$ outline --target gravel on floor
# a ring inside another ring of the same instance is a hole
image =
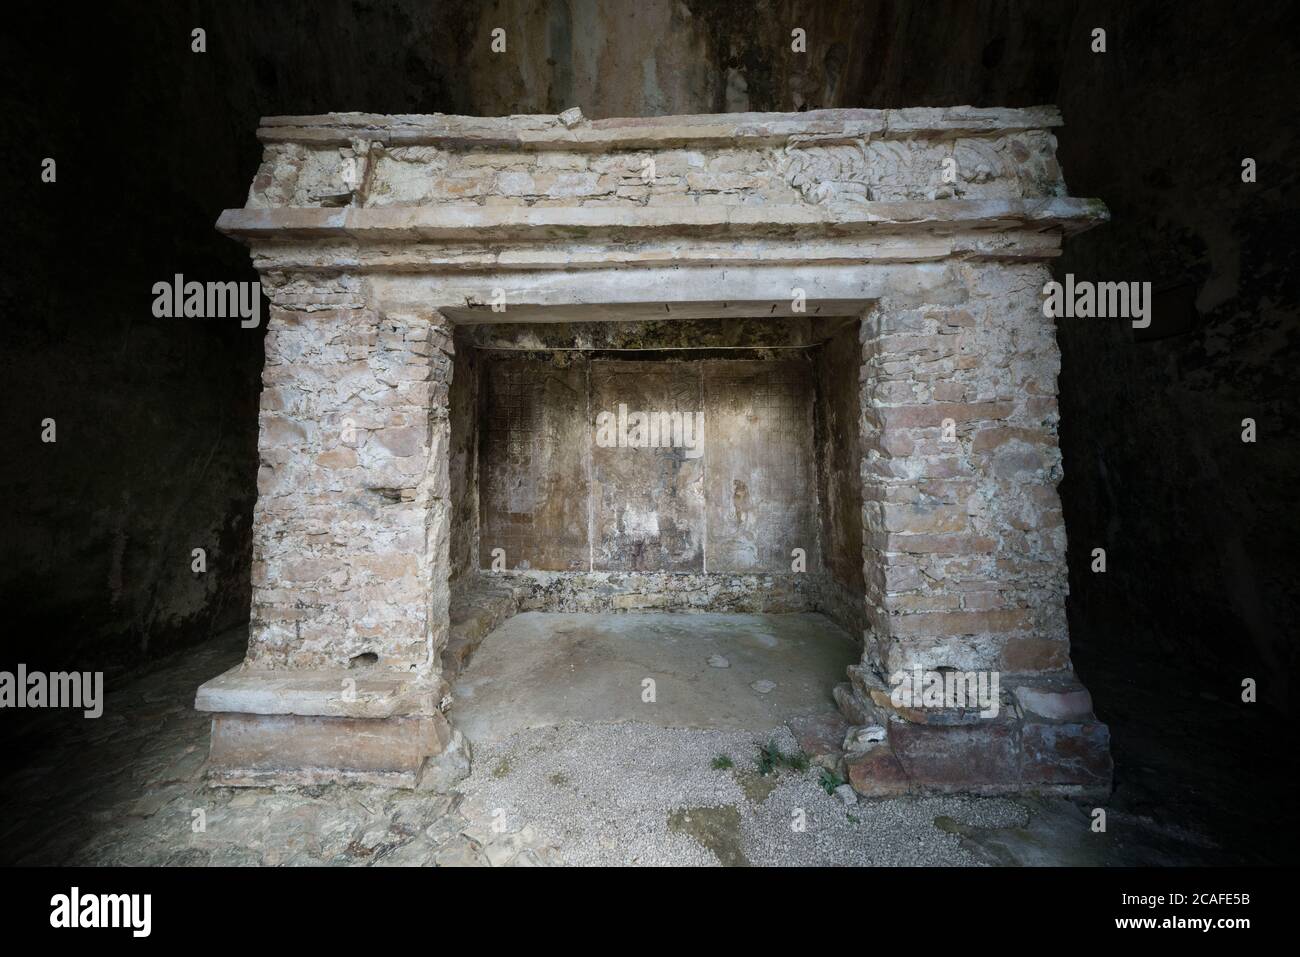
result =
[[[556,862],[579,865],[715,865],[723,862],[762,865],[980,865],[988,861],[963,848],[960,835],[936,828],[935,819],[944,816],[969,827],[1022,827],[1030,816],[1023,804],[1003,799],[949,798],[861,802],[850,808],[822,788],[819,769],[781,767],[764,777],[757,770],[758,747],[770,741],[785,755],[798,750],[784,727],[773,734],[672,729],[628,722],[615,725],[573,725],[522,731],[499,743],[476,750],[473,774],[461,784],[471,836],[487,844],[501,834],[516,833],[526,826]],[[714,761],[723,755],[731,759],[732,767],[714,768]]]
[[[239,789],[208,787],[205,776],[210,718],[193,710],[194,688],[240,659],[246,636],[236,632],[108,685],[104,716],[93,721],[60,711],[42,715],[26,735],[8,739],[9,766],[0,777],[0,862],[8,864],[161,865],[531,866],[560,864],[951,865],[1006,864],[1169,864],[1222,861],[1226,854],[1150,800],[1108,803],[1110,829],[1099,835],[1090,826],[1089,808],[1061,799],[929,798],[846,803],[822,790],[818,769],[783,766],[768,776],[758,774],[758,745],[772,742],[786,755],[796,749],[789,733],[671,729],[641,724],[578,724],[523,731],[475,750],[472,773],[449,794],[352,786]]]

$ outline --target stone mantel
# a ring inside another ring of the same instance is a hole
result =
[[[888,741],[846,771],[861,794],[933,791],[1104,793],[1111,779],[1108,736],[1072,672],[1064,604],[1067,584],[1055,394],[1059,360],[1052,321],[1041,314],[1041,290],[1064,238],[1109,218],[1101,201],[1069,197],[1056,154],[1057,109],[1048,106],[1023,109],[926,108],[587,120],[575,109],[553,117],[383,116],[353,113],[265,118],[258,133],[265,152],[244,207],[222,212],[217,228],[249,246],[271,304],[261,410],[259,497],[254,518],[253,615],[246,663],[202,689],[197,707],[213,712],[213,778],[229,785],[354,780],[413,786],[457,739],[447,719],[442,666],[449,635],[449,403],[456,323],[788,319],[793,323],[842,317],[858,325],[863,571],[863,655],[833,696],[851,723],[888,726]],[[1007,708],[994,723],[891,707],[885,675],[912,668],[1002,672]]]
[[[217,228],[247,242],[344,240],[360,243],[493,241],[524,244],[598,238],[630,244],[673,236],[694,238],[844,239],[985,231],[1075,232],[1107,218],[1103,203],[1067,197],[1050,129],[1061,124],[1054,107],[1023,109],[827,110],[796,114],[748,114],[595,121],[547,116],[496,118],[342,115],[266,118],[259,133],[267,152],[244,209],[225,211]]]

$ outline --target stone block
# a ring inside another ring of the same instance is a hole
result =
[[[1011,720],[994,719],[971,725],[931,725],[900,722],[891,724],[889,738],[894,753],[913,782],[924,789],[942,792],[1000,793],[1017,790],[1020,780],[1017,727]]]
[[[318,669],[299,671],[250,668],[240,665],[199,686],[194,707],[199,711],[255,714],[382,719],[398,716],[435,714],[447,689],[446,682],[437,676],[354,669]]]
[[[911,780],[888,743],[880,743],[863,752],[848,756],[845,761],[849,783],[857,793],[865,797],[876,798],[896,797],[908,793],[911,788]]]
[[[920,405],[897,406],[880,409],[878,414],[883,428],[889,429],[902,428],[939,428],[949,418],[958,424],[973,421],[989,421],[1002,419],[1010,415],[1014,407],[1009,402],[990,402],[966,404],[937,402]]]
[[[832,695],[841,713],[850,725],[867,725],[879,723],[879,711],[870,699],[856,691],[850,683],[842,683],[835,686]]]
[[[441,752],[452,736],[445,718],[440,714],[375,719],[222,713],[214,715],[209,760],[209,781],[228,786],[264,786],[274,784],[309,784],[341,781],[403,787],[416,787],[426,759]]]
[[[1110,752],[1108,727],[1101,722],[1057,723],[1026,721],[1021,732],[1022,760],[1021,779],[1023,787],[1051,786],[1053,790],[1076,790],[1080,793],[1107,795],[1111,789],[1113,762]]]
[[[809,715],[798,716],[789,720],[787,724],[801,750],[817,765],[833,770],[838,767],[843,756],[841,744],[850,728],[849,722],[838,712],[819,712]]]
[[[1020,672],[1025,673],[1063,670],[1069,666],[1068,643],[1063,640],[1035,637],[1008,638],[1003,647],[1000,664],[1002,671],[1015,673]]]
[[[1092,698],[1087,689],[1075,682],[1035,686],[1031,685],[1021,685],[1014,690],[1016,700],[1023,712],[1036,717],[1056,721],[1080,720],[1092,715]]]

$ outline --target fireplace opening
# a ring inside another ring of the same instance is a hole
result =
[[[498,738],[520,728],[575,721],[641,720],[667,726],[764,729],[796,715],[835,709],[831,691],[861,654],[863,576],[858,319],[781,319],[465,324],[457,328],[450,400],[451,630],[442,665],[453,685],[454,721],[473,740]]]

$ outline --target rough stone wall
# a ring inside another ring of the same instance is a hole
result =
[[[900,308],[883,301],[863,322],[863,480],[867,605],[872,634],[866,661],[883,676],[911,667],[1018,672],[1052,671],[1068,667],[1068,638],[1065,617],[1065,534],[1056,487],[1062,473],[1056,435],[1058,354],[1052,324],[1041,315],[1041,289],[1049,275],[1046,265],[967,264],[960,268],[963,287],[955,304]]]
[[[716,573],[646,572],[606,572],[574,573],[513,572],[503,576],[522,591],[519,609],[555,612],[617,612],[646,610],[691,612],[782,613],[820,610],[820,575],[736,575]]]
[[[458,340],[481,349],[519,352],[641,350],[660,352],[689,349],[699,350],[698,354],[720,357],[720,350],[743,349],[758,358],[773,358],[779,349],[810,348],[824,341],[853,319],[845,317],[810,317],[805,314],[783,317],[777,322],[770,318],[749,316],[698,319],[636,320],[626,319],[614,322],[479,323],[457,327]]]
[[[446,461],[450,437],[447,407],[452,345],[449,325],[435,315],[380,315],[368,304],[360,282],[346,277],[309,283],[299,278],[272,291],[260,414],[258,496],[254,518],[253,605],[248,662],[259,667],[320,668],[365,664],[396,672],[430,667],[446,640],[448,543],[450,512]]]

